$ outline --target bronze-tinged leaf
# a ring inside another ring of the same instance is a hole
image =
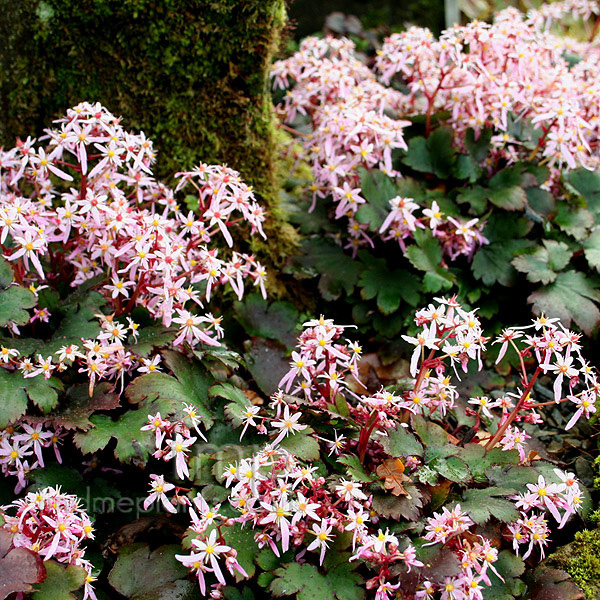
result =
[[[49,422],[69,430],[77,429],[87,431],[92,427],[89,417],[96,411],[112,410],[120,405],[119,396],[112,385],[107,382],[100,382],[94,389],[92,397],[90,397],[87,384],[74,385],[67,390],[63,408],[43,416],[27,416],[26,420],[30,423],[43,422]]]
[[[0,600],[3,600],[15,592],[30,592],[33,584],[41,583],[47,574],[42,560],[39,555],[25,548],[15,548],[12,543],[13,535],[5,529],[0,529]]]
[[[582,590],[574,583],[570,579],[570,575],[562,570],[546,568],[545,565],[540,565],[534,571],[529,589],[528,600],[581,600],[584,596]]]
[[[383,461],[383,463],[378,466],[376,472],[380,479],[385,479],[384,485],[386,489],[391,490],[392,494],[397,496],[408,495],[408,493],[403,486],[403,483],[412,481],[404,473],[405,468],[403,462],[398,458],[391,458]]]

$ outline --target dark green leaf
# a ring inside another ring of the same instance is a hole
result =
[[[556,212],[557,205],[556,200],[552,194],[546,190],[535,187],[530,187],[525,190],[530,208],[541,216],[548,218]]]
[[[491,203],[500,208],[510,211],[520,211],[524,209],[527,203],[527,196],[525,191],[522,187],[516,186],[511,186],[503,188],[495,189],[490,189],[488,197]]]
[[[376,297],[378,307],[382,313],[388,315],[397,310],[402,299],[412,306],[416,306],[419,300],[417,277],[404,270],[389,271],[385,259],[377,259],[369,256],[365,253],[361,253],[360,257],[367,265],[361,274],[359,283],[362,298],[368,300]]]
[[[58,403],[58,392],[64,389],[61,381],[54,377],[47,379],[40,376],[33,378],[24,379],[24,385],[28,396],[41,411],[46,414],[56,407]]]
[[[83,568],[73,565],[64,566],[54,561],[46,561],[44,564],[46,568],[46,577],[42,583],[36,586],[36,590],[32,596],[33,600],[75,600],[76,596],[72,592],[82,587],[85,581],[87,574]]]
[[[361,168],[360,175],[360,184],[363,197],[368,201],[359,207],[356,217],[358,222],[369,225],[370,231],[377,231],[380,227],[390,210],[389,200],[390,200],[399,194],[392,179],[381,171],[376,170],[368,171]]]
[[[139,333],[138,339],[134,343],[133,338],[130,338],[132,344],[130,347],[131,351],[140,356],[146,358],[150,356],[155,348],[160,348],[168,345],[173,342],[177,335],[177,330],[173,328],[166,328],[160,325],[155,325],[142,328]]]
[[[210,427],[214,422],[212,414],[207,405],[208,389],[212,382],[212,378],[202,367],[199,363],[191,361],[183,355],[172,351],[163,351],[163,355],[167,364],[175,374],[177,378],[168,375],[164,373],[148,373],[134,379],[124,392],[131,403],[138,403],[147,398],[151,400],[169,400],[181,403],[189,403],[195,406],[198,414],[202,419],[205,426]]]
[[[421,415],[413,415],[411,419],[413,427],[421,439],[425,447],[438,446],[445,446],[448,442],[448,434],[442,427],[430,421],[425,420]]]
[[[563,201],[559,203],[558,211],[554,221],[561,229],[581,242],[587,236],[588,230],[592,228],[595,223],[593,215],[586,208],[572,206]]]
[[[505,497],[514,494],[514,490],[510,489],[494,487],[479,489],[469,489],[465,491],[461,503],[461,509],[468,514],[473,521],[479,524],[483,524],[493,517],[503,522],[513,522],[519,519],[519,512],[515,507],[513,502]]]
[[[358,457],[354,455],[346,455],[338,458],[337,462],[346,466],[346,473],[350,478],[360,482],[369,483],[373,482],[375,478],[370,474],[366,472]]]
[[[302,460],[309,461],[317,461],[319,458],[319,445],[316,439],[304,431],[291,435],[288,435],[280,444],[281,447]]]
[[[493,133],[493,129],[490,127],[481,130],[476,140],[475,136],[475,131],[471,128],[468,129],[465,136],[465,146],[470,155],[477,161],[480,162],[484,160],[488,155],[490,147],[490,143]]]
[[[7,260],[0,256],[0,288],[5,288],[9,286],[13,281],[14,277],[14,273],[11,264]]]
[[[453,274],[439,264],[442,262],[442,251],[439,241],[429,232],[424,232],[420,231],[415,233],[415,239],[418,245],[409,246],[406,251],[406,255],[415,268],[426,272],[425,285],[426,291],[431,292],[437,292],[442,289],[446,290],[452,287],[456,280]]]
[[[462,204],[469,204],[471,208],[471,212],[476,215],[482,215],[485,211],[488,204],[488,191],[484,188],[480,186],[474,186],[476,187],[466,189],[459,194],[456,199],[457,203]]]
[[[413,434],[407,431],[404,427],[399,426],[393,430],[387,430],[388,436],[381,439],[381,443],[385,451],[393,457],[423,456],[423,447]]]
[[[467,179],[472,183],[476,181],[483,174],[483,169],[474,158],[468,155],[459,154],[454,169],[454,175],[459,179]]]
[[[530,295],[528,300],[533,306],[534,314],[544,313],[549,316],[560,318],[563,325],[568,327],[572,320],[589,336],[600,322],[600,311],[596,305],[600,300],[597,283],[586,277],[583,273],[575,271],[566,271],[558,274],[556,279],[552,284],[537,291]]]
[[[30,318],[29,314],[26,310],[32,308],[36,305],[37,301],[35,294],[28,289],[20,286],[11,286],[0,292],[0,327],[6,326],[9,322],[13,322],[19,325],[24,325],[28,323]]]
[[[600,208],[600,173],[597,171],[593,171],[583,168],[579,168],[569,172],[566,178],[567,182],[587,201],[588,207],[594,214],[597,214]]]
[[[289,362],[286,356],[286,352],[284,347],[276,341],[259,338],[255,338],[246,344],[247,352],[244,356],[246,361],[247,367],[256,383],[262,392],[269,396],[277,391],[279,387],[279,383],[283,377],[289,370]]]
[[[565,243],[550,240],[543,240],[543,246],[537,246],[518,256],[512,260],[512,264],[518,270],[527,274],[527,279],[532,282],[540,282],[544,284],[548,284],[554,281],[557,276],[557,272],[564,268],[572,257],[573,253]]]
[[[516,270],[510,263],[516,253],[531,244],[530,240],[523,239],[532,226],[527,220],[520,218],[516,219],[509,215],[503,214],[491,216],[482,234],[489,240],[489,244],[483,246],[475,254],[472,264],[473,275],[487,285],[492,285],[497,282],[508,287],[515,282],[517,275]]]
[[[338,298],[342,292],[351,293],[362,269],[361,265],[346,254],[341,247],[324,238],[313,237],[304,241],[302,245],[303,254],[295,260],[300,266],[312,270],[313,274],[320,276],[319,288],[326,300],[332,300]]]
[[[240,302],[236,302],[234,306],[237,319],[250,336],[263,337],[279,341],[289,348],[293,348],[296,344],[297,334],[296,328],[298,319],[298,311],[293,305],[287,302],[276,301],[270,305],[258,294],[252,294]]]
[[[185,580],[188,570],[184,565],[175,559],[175,554],[181,553],[181,547],[177,545],[164,545],[151,552],[149,545],[144,544],[131,544],[120,549],[118,558],[108,576],[108,581],[115,590],[130,600],[183,600],[198,584]]]
[[[335,567],[325,575],[321,574],[315,566],[307,563],[301,564],[294,562],[285,564],[274,572],[276,576],[269,587],[269,591],[276,597],[289,596],[295,595],[298,600],[362,600],[364,596],[364,591],[359,585],[362,581],[361,577],[352,571],[353,565],[346,563]]]
[[[439,474],[450,481],[456,482],[458,483],[465,482],[471,479],[471,474],[465,462],[456,456],[452,456],[447,458],[436,461],[435,465],[431,465]]]
[[[237,559],[242,567],[251,578],[254,574],[256,569],[254,560],[259,551],[258,546],[254,539],[254,531],[250,528],[246,527],[242,528],[238,523],[233,526],[222,528],[225,543],[238,551]],[[240,574],[236,572],[236,581],[244,579]]]
[[[590,266],[600,271],[600,230],[594,230],[587,239],[583,244],[585,256]]]
[[[22,416],[27,410],[28,399],[25,390],[25,380],[20,372],[9,372],[4,369],[0,369],[0,429],[4,429],[10,423],[14,422]]]

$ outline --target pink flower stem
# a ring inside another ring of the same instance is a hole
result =
[[[499,428],[495,435],[489,440],[485,447],[486,452],[493,448],[504,435],[505,431],[514,420],[527,400],[535,382],[541,372],[541,368],[538,366],[527,386],[523,392],[517,403],[505,421]]]

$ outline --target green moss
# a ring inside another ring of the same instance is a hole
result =
[[[586,600],[597,600],[600,596],[600,529],[594,530],[585,530],[577,533],[573,542],[561,548],[548,559],[549,563],[569,573],[574,581],[584,592]]]
[[[122,115],[129,129],[142,130],[154,140],[158,153],[156,176],[165,179],[200,162],[225,163],[241,172],[271,214],[265,228],[269,240],[264,261],[275,265],[295,247],[295,236],[278,209],[278,169],[275,130],[268,72],[286,19],[285,0],[38,0],[27,2],[0,0],[0,39],[0,144],[13,145],[15,136],[37,135],[67,108],[83,100],[100,101],[113,113]]]

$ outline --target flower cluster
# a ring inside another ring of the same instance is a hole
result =
[[[555,469],[555,473],[561,483],[548,483],[541,474],[536,484],[527,484],[527,491],[514,497],[517,508],[521,510],[521,518],[515,523],[509,526],[515,552],[519,554],[520,546],[529,544],[523,558],[529,557],[535,545],[538,545],[542,558],[544,557],[544,548],[548,542],[549,527],[542,514],[547,510],[562,528],[570,517],[581,508],[582,498],[582,492],[574,474]],[[560,510],[564,511],[561,516]]]
[[[35,352],[25,355],[9,345],[0,347],[0,367],[9,372],[20,371],[24,377],[49,379],[68,369],[77,370],[88,378],[90,395],[98,381],[105,379],[120,384],[122,390],[129,375],[160,371],[160,356],[139,356],[132,347],[141,331],[129,315],[136,306],[144,307],[152,318],[179,330],[172,344],[177,347],[205,345],[219,346],[223,331],[220,318],[205,310],[217,288],[228,285],[241,300],[248,279],[265,295],[265,270],[253,256],[233,250],[233,228],[246,222],[251,233],[263,234],[264,211],[237,172],[225,166],[200,165],[191,171],[178,173],[179,183],[174,190],[155,180],[151,172],[155,157],[151,141],[142,133],[134,134],[125,130],[118,119],[100,105],[83,102],[72,109],[39,139],[19,140],[15,148],[0,151],[0,251],[12,269],[15,284],[27,287],[38,296],[40,290],[67,285],[77,287],[87,281],[104,296],[108,314],[97,314],[99,333],[95,338],[81,338],[50,353]],[[55,445],[61,431],[35,429],[32,434],[24,424],[16,435],[12,426],[1,432],[0,462],[4,473],[17,475],[22,489],[26,472],[44,464],[40,448]],[[34,308],[29,324],[48,323],[52,313],[46,308]],[[176,198],[181,191],[190,210],[183,211]],[[13,321],[7,326],[15,337],[22,333]],[[176,460],[179,473],[184,474],[181,459]],[[198,423],[190,416],[193,427]]]
[[[581,42],[565,36],[552,34],[552,27],[568,14],[585,20],[598,12],[598,4],[587,0],[569,0],[544,6],[525,15],[512,8],[498,12],[492,25],[479,21],[448,29],[436,40],[427,28],[414,27],[387,38],[376,59],[376,69],[385,84],[397,77],[409,91],[403,105],[407,110],[403,115],[426,114],[430,126],[430,117],[435,112],[448,111],[457,142],[462,146],[467,129],[473,129],[478,134],[485,128],[492,128],[494,151],[489,159],[489,166],[501,159],[511,162],[524,158],[534,159],[566,169],[582,166],[594,169],[598,164],[597,154],[594,150],[599,128],[598,97],[600,90],[589,77],[597,68],[600,55],[594,42]],[[519,139],[515,125],[529,122],[539,134],[532,134],[529,140]],[[577,55],[582,60],[572,67],[566,54]]]
[[[30,425],[22,422],[18,427],[10,426],[0,431],[0,465],[4,476],[16,476],[18,480],[15,489],[16,494],[27,486],[26,475],[32,470],[44,467],[44,449],[53,448],[57,460],[60,464],[62,460],[59,450],[59,444],[63,436],[61,427],[47,427],[42,424]]]
[[[329,37],[325,39],[309,38],[303,41],[299,51],[291,57],[275,63],[272,73],[276,87],[289,88],[279,109],[284,121],[292,122],[298,113],[309,116],[312,127],[304,143],[304,159],[311,165],[314,181],[312,185],[313,208],[318,198],[332,197],[335,204],[335,219],[348,218],[348,246],[355,254],[358,247],[373,243],[366,226],[358,221],[355,214],[365,202],[360,185],[359,168],[380,170],[391,177],[401,176],[392,168],[392,150],[407,148],[401,131],[408,123],[395,117],[405,111],[406,96],[378,82],[373,72],[355,55],[353,41]],[[486,240],[481,236],[481,225],[477,219],[464,223],[443,215],[436,202],[431,207],[421,206],[413,199],[399,196],[390,200],[390,212],[379,232],[383,240],[396,240],[404,251],[406,238],[412,238],[417,228],[428,229],[441,240],[445,254],[454,260],[460,253],[469,256]]]
[[[168,461],[175,458],[175,468],[178,476],[182,480],[189,476],[187,461],[190,448],[199,437],[206,441],[206,439],[198,427],[201,422],[201,418],[198,413],[198,409],[192,405],[184,403],[183,408],[184,417],[174,422],[162,418],[160,413],[148,416],[148,424],[142,427],[142,431],[153,431],[155,435],[155,441],[156,451],[153,456]],[[163,487],[165,482],[153,483],[153,490],[162,493],[164,489],[158,490],[154,489],[156,485]],[[197,436],[191,436],[191,428],[196,432]],[[165,500],[161,497],[163,504]]]
[[[216,286],[229,284],[240,299],[244,291],[244,280],[249,279],[264,292],[265,270],[252,256],[231,251],[229,258],[219,258],[216,246],[216,234],[222,236],[229,247],[233,245],[231,228],[244,221],[263,236],[264,211],[237,172],[227,167],[201,164],[192,171],[176,174],[180,181],[174,190],[155,180],[151,169],[155,156],[151,141],[142,133],[137,135],[123,129],[119,120],[98,104],[82,103],[71,109],[41,140],[29,138],[8,151],[0,151],[0,241],[3,254],[12,264],[17,283],[29,285],[63,276],[73,287],[99,275],[100,289],[117,315],[129,312],[135,305],[143,306],[166,326],[170,325],[174,311],[178,311],[182,330],[191,323],[215,323],[214,316],[196,317],[183,307],[188,303],[202,308]],[[196,211],[183,211],[175,198],[178,191],[186,189]],[[205,340],[200,336],[184,336],[190,344]],[[52,270],[45,275],[44,260],[52,263]]]
[[[250,426],[271,438],[261,451],[217,470],[217,477],[230,491],[228,510],[210,505],[199,495],[191,500],[161,476],[153,475],[147,504],[159,499],[168,511],[174,512],[176,503],[191,506],[192,553],[177,558],[197,575],[203,594],[207,588],[205,577],[210,572],[217,580],[212,595],[217,598],[226,582],[224,572],[246,576],[228,539],[226,527],[250,527],[260,548],[270,548],[277,557],[293,549],[299,561],[313,554],[321,565],[337,536],[351,531],[352,561],[359,561],[375,573],[365,584],[381,600],[403,593],[420,600],[439,598],[483,600],[483,590],[491,585],[490,572],[501,578],[495,564],[498,560],[499,544],[481,529],[472,505],[464,510],[460,504],[444,506],[426,519],[421,546],[440,544],[457,558],[458,572],[441,580],[431,581],[419,569],[424,566],[411,539],[382,526],[376,498],[383,488],[400,498],[420,497],[429,466],[422,463],[417,445],[401,459],[389,457],[385,440],[403,428],[409,438],[411,425],[417,431],[416,418],[427,428],[425,416],[444,422],[449,412],[458,410],[456,389],[450,378],[468,370],[471,361],[481,369],[487,342],[475,310],[467,310],[454,298],[438,300],[415,313],[416,335],[403,338],[414,347],[408,369],[412,378],[406,391],[361,393],[358,366],[362,348],[344,337],[347,328],[322,317],[305,323],[287,373],[280,382],[281,389],[272,396],[270,410],[257,405],[227,409],[244,434]],[[496,457],[513,448],[519,451],[522,465],[531,463],[525,442],[528,435],[513,423],[537,423],[531,398],[535,377],[544,372],[556,374],[554,387],[560,397],[563,385],[573,394],[578,383],[588,384],[585,394],[598,394],[590,368],[573,375],[572,355],[582,364],[576,335],[542,315],[530,327],[505,330],[497,341],[512,346],[531,329],[523,355],[537,355],[538,367],[531,379],[523,372],[524,391],[494,398],[473,398],[464,412],[474,419],[479,443],[461,449],[460,441],[438,426],[435,434],[448,442],[441,456],[460,456],[462,450],[485,452],[497,447]],[[537,475],[537,483],[527,483],[525,493],[509,495],[502,501],[510,516],[498,530],[501,538],[512,544],[514,552],[528,558],[536,548],[543,555],[551,531],[545,514],[550,513],[560,528],[581,508],[582,490],[574,475],[557,469]],[[355,470],[341,476],[301,460],[280,443],[288,436],[303,436],[324,444]],[[149,424],[143,429],[155,431],[157,448],[162,448],[165,436],[176,435],[156,455],[174,458],[179,444],[177,471],[185,469],[186,453],[196,438],[178,433],[179,424],[164,423],[160,415],[149,415]],[[349,433],[328,440],[301,421],[313,414],[345,416]],[[414,568],[416,573],[409,586],[402,577]],[[165,493],[175,490],[175,498],[169,499]],[[230,519],[231,507],[240,515]],[[516,451],[510,463],[519,464]],[[387,481],[378,485],[377,477]],[[493,414],[500,407],[502,415]]]
[[[80,506],[77,496],[62,493],[60,488],[45,487],[44,489],[29,493],[22,499],[15,500],[12,504],[0,507],[5,523],[3,527],[12,533],[14,546],[26,548],[38,554],[45,560],[53,559],[61,563],[82,567],[87,571],[83,600],[96,598],[92,584],[95,578],[92,574],[93,565],[84,558],[85,550],[81,545],[87,540],[94,538],[94,530],[90,518]],[[16,508],[16,515],[8,514]]]
[[[401,543],[397,537],[373,527],[377,521],[370,509],[370,502],[360,483],[345,479],[337,479],[332,492],[325,484],[325,479],[316,474],[317,467],[302,464],[291,454],[280,447],[270,445],[250,458],[229,465],[224,474],[226,486],[231,488],[230,503],[241,515],[232,520],[218,513],[221,505],[211,508],[200,495],[194,499],[194,508],[190,509],[192,522],[191,529],[199,535],[192,542],[194,553],[188,556],[178,556],[179,560],[198,574],[201,590],[205,593],[204,573],[212,570],[221,585],[225,583],[218,561],[225,558],[225,565],[231,574],[236,571],[247,576],[235,559],[235,551],[222,543],[220,526],[234,523],[249,524],[255,531],[255,538],[259,547],[269,547],[277,556],[291,549],[297,550],[301,556],[308,552],[316,552],[321,565],[328,550],[337,535],[345,531],[352,532],[354,555],[351,560],[359,559],[379,567],[382,573],[395,563],[405,564],[407,568],[424,566],[417,558],[414,547],[407,543]],[[377,576],[370,583],[370,587],[386,588],[382,576]]]

